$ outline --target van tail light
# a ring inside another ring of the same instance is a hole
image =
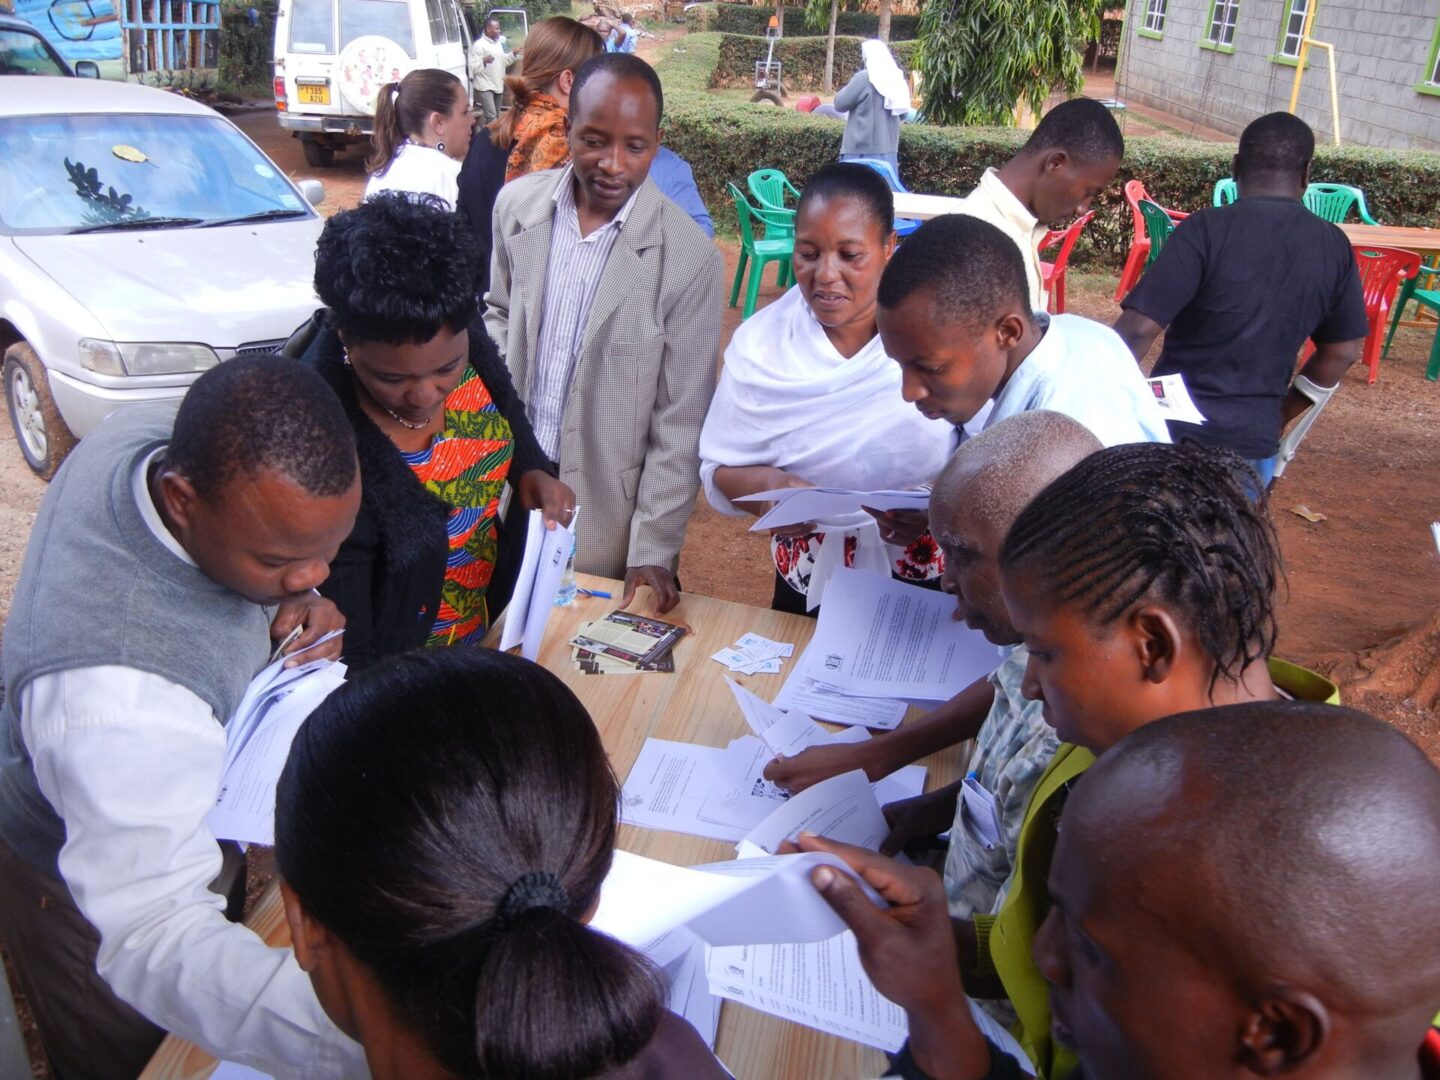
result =
[[[277,111],[287,111],[287,106],[285,81],[283,76],[277,74],[274,78],[273,89]]]

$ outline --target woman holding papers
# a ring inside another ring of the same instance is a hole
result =
[[[390,655],[428,644],[478,643],[490,625],[487,591],[496,561],[498,504],[504,484],[511,482],[523,507],[543,509],[547,520],[567,523],[575,505],[573,492],[552,475],[496,348],[486,333],[468,331],[477,314],[471,259],[473,240],[459,220],[431,200],[383,194],[329,220],[318,245],[315,289],[326,305],[303,356],[335,389],[355,429],[363,493],[355,528],[335,558],[323,590],[348,618],[344,656],[352,672]]]
[[[454,1076],[714,1080],[728,1076],[691,1026],[665,1009],[664,979],[651,963],[624,943],[588,928],[613,859],[619,790],[594,723],[578,700],[554,675],[522,659],[490,650],[422,650],[392,660],[338,689],[311,715],[294,742],[277,791],[276,852],[295,956],[334,1023],[362,1043],[374,1080],[440,1080]]]
[[[892,195],[882,177],[864,165],[838,164],[822,168],[807,182],[797,210],[794,262],[797,286],[741,325],[725,351],[723,372],[701,436],[701,476],[711,505],[725,514],[764,513],[766,503],[735,503],[747,495],[790,487],[830,486],[863,491],[921,487],[933,480],[957,442],[953,425],[926,419],[902,398],[900,368],[884,351],[875,321],[878,282],[895,245]],[[771,538],[776,577],[773,608],[805,613],[808,593],[818,594],[831,566],[860,564],[915,580],[937,579],[942,569],[937,547],[927,533],[907,550],[883,546],[872,518],[859,512],[841,519],[779,530]]]

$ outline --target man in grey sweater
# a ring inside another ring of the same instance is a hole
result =
[[[241,357],[203,373],[180,405],[133,406],[110,417],[82,441],[51,482],[33,529],[3,639],[5,705],[0,714],[0,929],[58,1078],[136,1076],[168,1029],[221,1056],[286,1077],[361,1075],[360,1049],[328,1021],[294,958],[225,919],[225,883],[237,874],[204,821],[218,792],[227,723],[278,638],[303,625],[292,652],[302,652],[344,619],[313,591],[353,525],[361,497],[353,431],[334,393],[310,368],[277,357]],[[339,639],[308,651],[306,659],[339,654]]]

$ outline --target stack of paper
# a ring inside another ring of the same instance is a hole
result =
[[[557,591],[575,542],[573,517],[570,527],[558,525],[547,530],[541,510],[531,510],[528,517],[526,546],[513,593],[505,612],[500,645],[502,652],[520,644],[522,657],[536,661]]]
[[[282,656],[264,669],[252,681],[226,728],[226,746],[221,782],[216,804],[206,817],[215,838],[270,846],[274,843],[275,790],[291,744],[302,723],[323,700],[344,682],[345,665],[323,659],[286,669],[286,657]],[[332,634],[317,641],[317,645],[336,635]]]
[[[1200,413],[1188,391],[1182,375],[1178,373],[1150,378],[1148,383],[1166,419],[1198,425],[1206,424],[1206,418]]]
[[[613,611],[603,619],[582,624],[571,641],[573,660],[578,668],[588,674],[615,674],[647,672],[673,672],[675,668],[671,649],[687,631],[684,627],[625,611]]]
[[[733,672],[746,675],[779,673],[783,659],[791,657],[795,648],[792,644],[773,641],[752,632],[744,635],[731,647],[717,651],[710,659],[724,664]]]

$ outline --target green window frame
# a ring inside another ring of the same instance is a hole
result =
[[[1163,38],[1165,23],[1167,15],[1168,0],[1146,0],[1143,20],[1137,32],[1140,36],[1158,40]]]
[[[1312,5],[1318,10],[1319,0],[1285,0],[1284,13],[1282,18],[1276,52],[1270,59],[1275,62],[1292,66],[1297,66],[1306,16]]]
[[[1414,86],[1419,93],[1440,96],[1440,19],[1437,19],[1436,28],[1433,35],[1424,78]]]
[[[1211,0],[1206,37],[1200,43],[1201,47],[1227,53],[1234,53],[1234,40],[1238,16],[1239,0]]]

